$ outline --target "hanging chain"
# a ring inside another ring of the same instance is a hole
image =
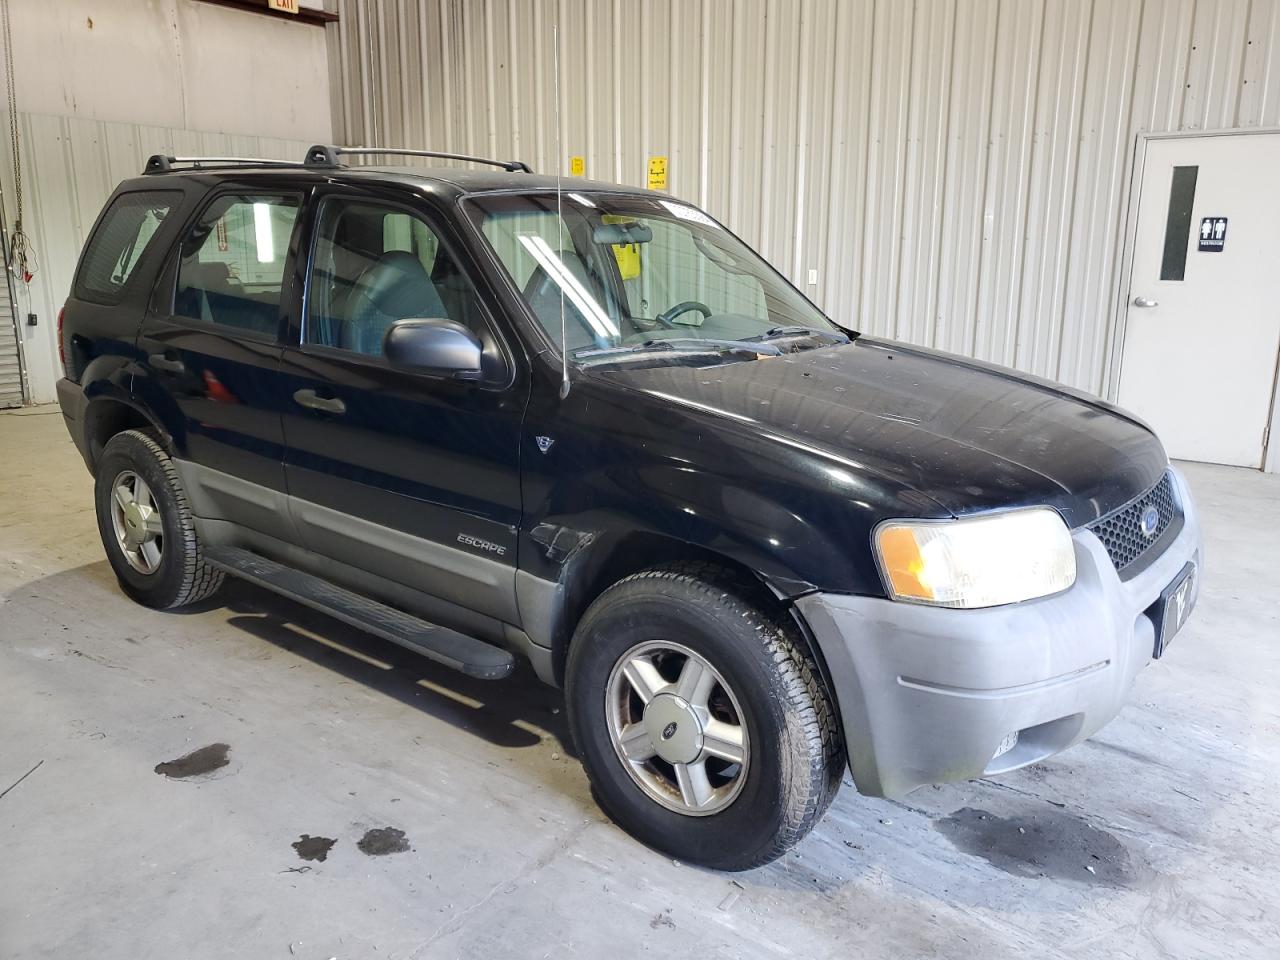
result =
[[[0,19],[2,23],[10,139],[14,177],[14,194],[16,213],[14,225],[10,238],[9,262],[14,270],[25,283],[30,283],[35,271],[28,240],[23,228],[23,198],[22,175],[13,55],[9,0],[0,0]]]

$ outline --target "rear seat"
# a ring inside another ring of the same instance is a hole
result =
[[[256,295],[248,292],[231,276],[228,265],[220,261],[205,262],[192,261],[182,264],[179,280],[180,285],[175,298],[175,314],[254,331],[268,335],[276,335],[279,323],[279,291]]]

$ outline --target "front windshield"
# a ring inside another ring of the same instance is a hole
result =
[[[566,192],[558,201],[554,194],[486,195],[473,200],[481,231],[550,338],[578,362],[592,363],[630,353],[688,350],[768,354],[843,341],[846,337],[759,256],[696,208],[671,200],[614,194]]]

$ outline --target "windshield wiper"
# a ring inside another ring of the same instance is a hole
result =
[[[769,340],[809,336],[830,338],[837,342],[842,343],[850,342],[849,337],[842,332],[800,325],[787,325],[774,327],[760,334],[741,338],[741,342],[748,343],[761,343]]]
[[[777,348],[765,345],[750,338],[739,340],[730,340],[691,337],[687,338],[654,338],[636,344],[581,350],[574,353],[575,359],[589,361],[629,354],[670,351],[713,353],[718,355],[735,352],[748,353],[754,356],[762,354],[774,355],[781,353]]]

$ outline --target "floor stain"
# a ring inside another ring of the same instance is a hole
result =
[[[155,766],[154,772],[174,779],[188,778],[210,773],[229,764],[228,754],[230,747],[224,743],[215,743],[198,749],[177,759],[160,763]]]
[[[369,856],[379,856],[408,851],[410,846],[404,831],[390,827],[369,829],[357,844],[359,850]]]
[[[933,825],[960,850],[985,859],[994,866],[1012,875],[1031,878],[1045,876],[1110,887],[1128,887],[1137,877],[1127,849],[1116,837],[1071,814],[1055,810],[1015,817],[1002,817],[980,809],[965,807],[947,817],[936,820]]]
[[[336,843],[336,839],[301,834],[298,841],[291,844],[301,859],[307,861],[325,861],[330,851]],[[293,868],[300,872],[303,868]]]
[[[657,930],[660,926],[664,926],[674,929],[676,926],[671,916],[671,908],[667,908],[666,910],[657,914],[651,919],[649,924],[651,928]]]

